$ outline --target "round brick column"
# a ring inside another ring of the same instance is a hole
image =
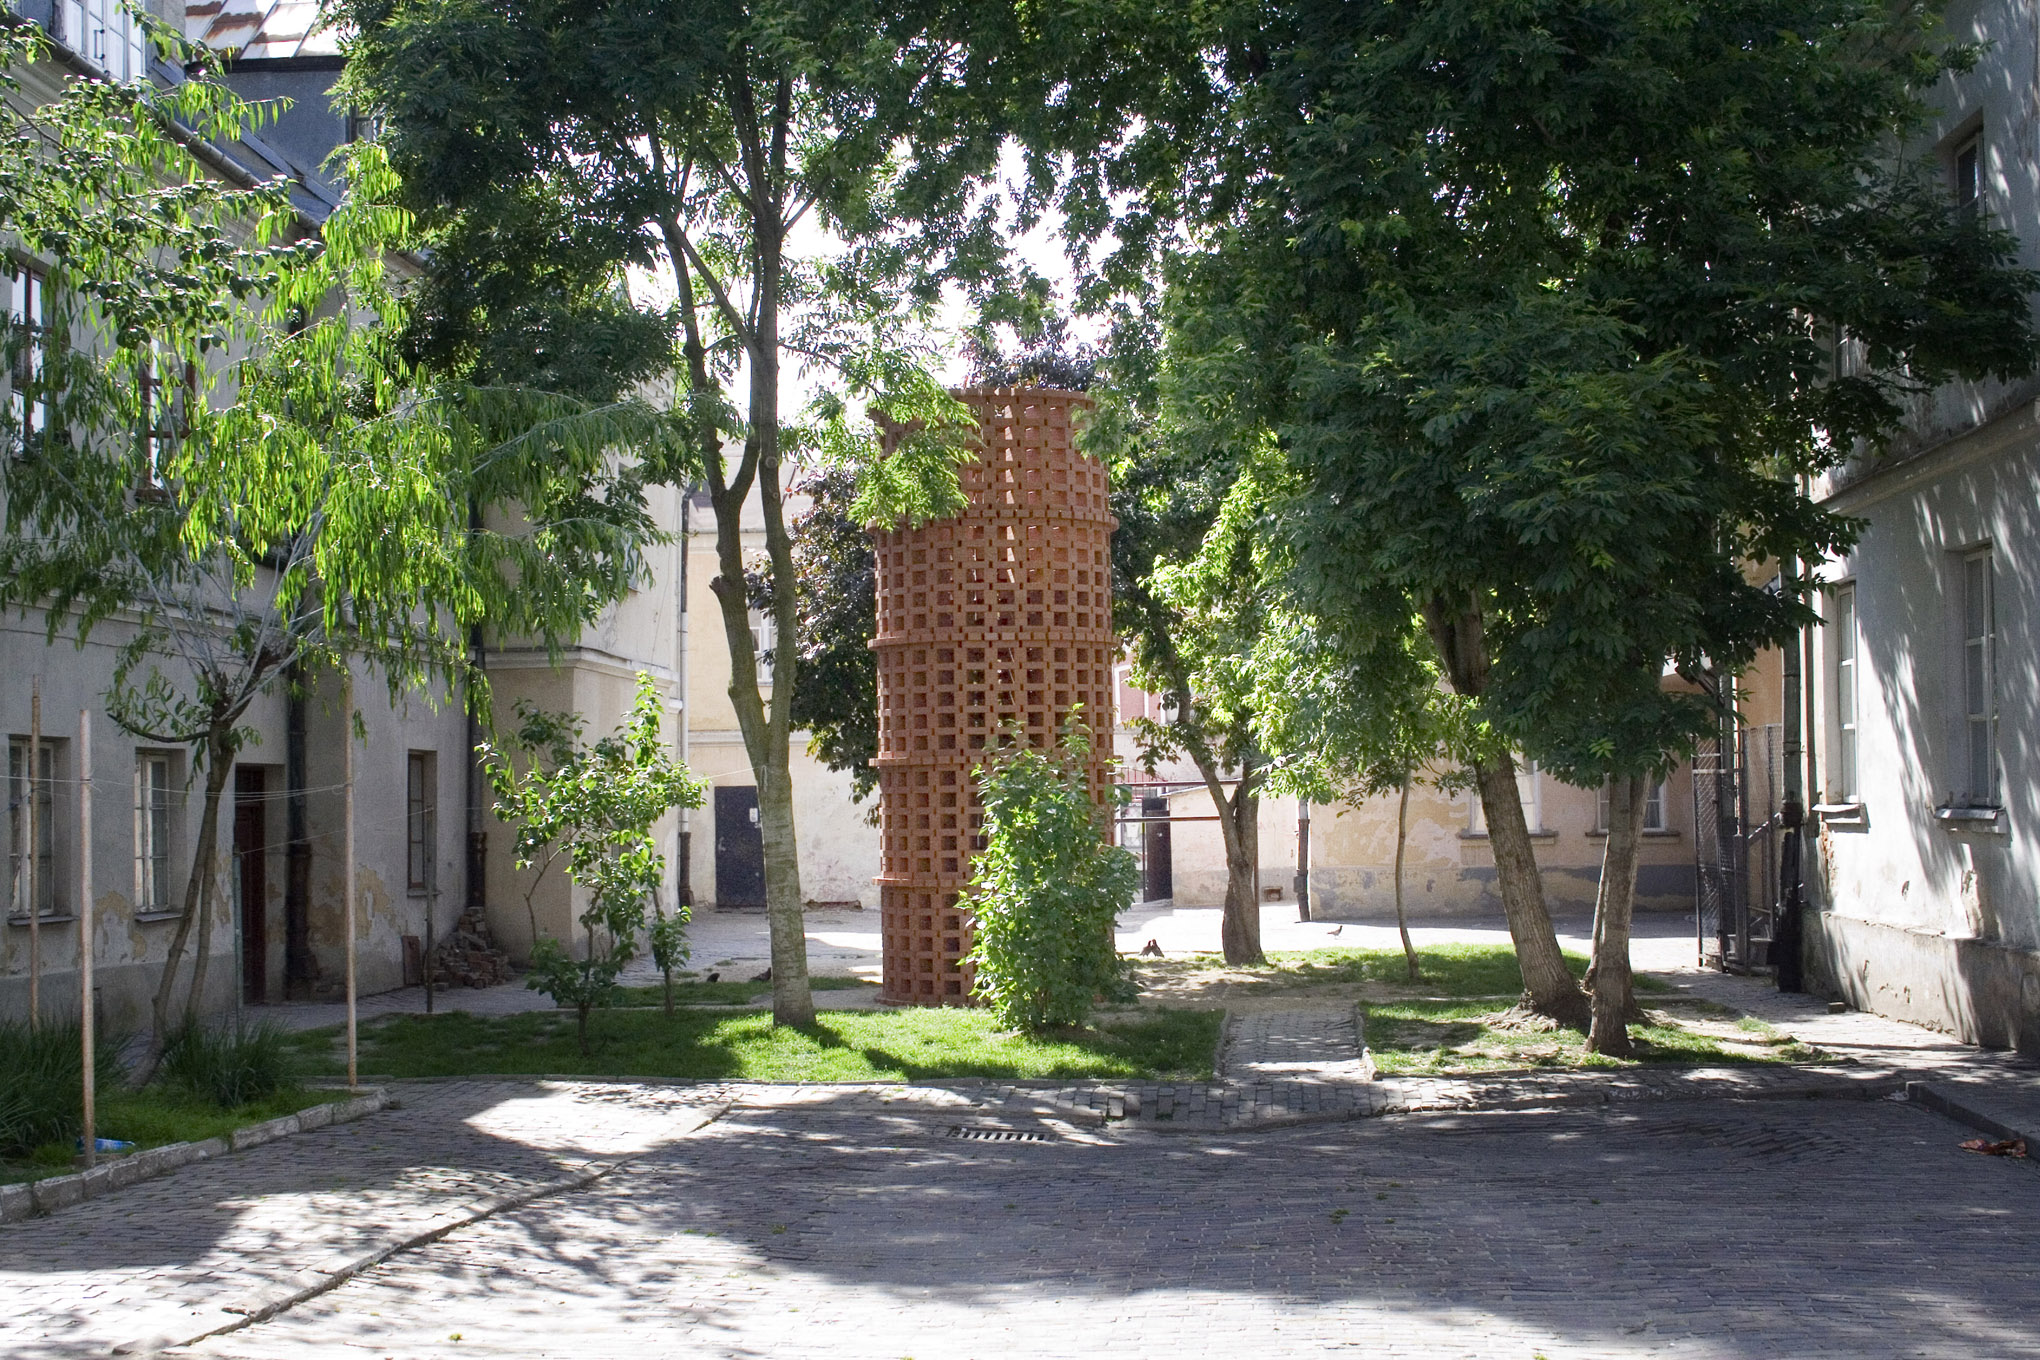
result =
[[[877,571],[878,751],[884,1000],[906,1004],[968,1004],[972,991],[970,917],[960,903],[981,838],[982,813],[973,777],[991,737],[1010,724],[1034,746],[1052,748],[1071,710],[1080,704],[1095,738],[1089,773],[1093,797],[1103,803],[1108,791],[1115,636],[1111,625],[1109,539],[1116,522],[1108,510],[1106,472],[1073,444],[1073,420],[1092,403],[1082,394],[1046,389],[972,389],[955,394],[980,414],[980,457],[959,469],[969,507],[956,517],[917,528],[875,532]]]

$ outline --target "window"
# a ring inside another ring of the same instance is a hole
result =
[[[1982,200],[1982,180],[1981,135],[1980,131],[1970,135],[1956,146],[1950,161],[1953,197],[1959,210],[1974,212]]]
[[[1653,778],[1647,792],[1642,830],[1646,832],[1662,832],[1668,829],[1666,817],[1665,784],[1663,778]],[[1610,786],[1605,781],[1599,788],[1597,799],[1596,830],[1604,833],[1609,829],[1610,799]]]
[[[179,363],[175,355],[162,353],[152,346],[143,360],[139,380],[139,435],[143,460],[143,487],[160,488],[162,460],[189,431],[189,406],[197,387],[195,366],[189,362]]]
[[[130,81],[146,75],[145,38],[138,20],[116,0],[62,0],[59,9],[59,38],[112,81]]]
[[[411,751],[407,759],[407,887],[412,894],[427,894],[436,886],[437,833],[436,828],[436,754],[429,751]]]
[[[165,752],[137,752],[135,784],[135,832],[136,862],[135,909],[140,912],[171,912],[172,754]]]
[[[1542,833],[1540,773],[1535,761],[1518,761],[1516,776],[1520,800],[1528,830],[1533,835]],[[1483,805],[1477,788],[1469,793],[1470,806],[1469,833],[1478,836],[1486,836],[1488,832]]]
[[[1834,792],[1840,802],[1853,802],[1859,798],[1858,753],[1858,707],[1859,703],[1858,630],[1853,586],[1841,586],[1834,592],[1831,622],[1834,663],[1834,700],[1836,720],[1835,767],[1833,771]]]
[[[777,644],[777,618],[763,611],[753,610],[750,614],[751,627],[757,656],[757,682],[762,685],[773,684],[775,666],[773,654]]]
[[[1995,649],[1993,555],[1989,548],[1967,554],[1962,561],[1963,679],[1967,792],[1972,803],[1989,807],[1997,804],[1995,681]]]
[[[42,375],[47,306],[45,277],[33,267],[16,262],[8,265],[8,370],[12,419],[24,444],[44,431],[48,421],[47,402],[38,389]]]
[[[33,819],[35,899],[39,915],[56,915],[64,896],[60,889],[56,851],[59,840],[58,817],[65,804],[55,797],[56,742],[42,741],[33,775],[29,768],[29,740],[15,737],[9,741],[7,802],[8,812],[9,880],[8,915],[25,917],[28,912],[30,823]],[[30,798],[34,798],[34,816],[30,815]]]

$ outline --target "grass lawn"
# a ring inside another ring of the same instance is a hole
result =
[[[390,1016],[363,1029],[359,1059],[361,1071],[387,1077],[434,1077],[476,1074],[567,1074],[593,1076],[790,1081],[923,1080],[962,1077],[1019,1078],[1208,1078],[1221,1018],[1212,1011],[1150,1011],[1101,1019],[1093,1029],[1039,1038],[1003,1032],[988,1013],[971,1008],[910,1008],[901,1010],[824,1012],[811,1029],[773,1028],[769,1014],[664,1013],[647,1009],[598,1011],[591,1019],[592,1056],[580,1055],[572,1014],[551,1012],[486,1017],[460,1014]],[[316,1031],[330,1040],[337,1030]]]
[[[672,988],[674,1005],[747,1005],[771,991],[770,982],[681,980],[677,976]],[[617,1006],[664,1006],[664,985],[656,984],[618,988]],[[813,991],[868,991],[876,989],[877,984],[860,978],[837,976],[810,976],[810,986]]]
[[[1506,944],[1437,944],[1417,950],[1421,980],[1411,984],[1401,949],[1328,948],[1271,953],[1265,967],[1227,968],[1219,955],[1193,955],[1185,959],[1141,964],[1142,973],[1172,982],[1189,979],[1200,971],[1223,970],[1228,988],[1246,993],[1326,986],[1366,984],[1370,989],[1392,989],[1432,997],[1491,997],[1520,995],[1523,982],[1514,949]],[[1657,993],[1671,990],[1659,979],[1638,975],[1634,989],[1640,993]],[[1574,952],[1564,956],[1575,976],[1584,976],[1589,960]]]
[[[1828,1054],[1795,1041],[1761,1021],[1675,1017],[1648,1011],[1648,1023],[1632,1023],[1628,1029],[1639,1050],[1636,1060],[1623,1060],[1587,1053],[1585,1035],[1563,1027],[1550,1031],[1497,1029],[1498,1008],[1491,1002],[1410,1001],[1368,1004],[1365,1008],[1365,1040],[1381,1072],[1393,1075],[1431,1075],[1529,1068],[1559,1069],[1629,1067],[1639,1062],[1708,1065],[1822,1062],[1830,1059]]]
[[[225,1110],[201,1098],[152,1086],[139,1091],[101,1091],[96,1116],[97,1137],[133,1142],[141,1149],[226,1135],[238,1128],[287,1115],[318,1104],[344,1098],[344,1093],[301,1089],[281,1092],[268,1099]],[[0,1159],[0,1183],[28,1181],[74,1171],[75,1144],[59,1142],[39,1146],[31,1158],[22,1160]]]

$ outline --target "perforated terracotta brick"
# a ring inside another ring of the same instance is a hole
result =
[[[1050,747],[1077,704],[1099,738],[1089,770],[1093,798],[1106,799],[1115,640],[1111,625],[1109,539],[1116,522],[1108,510],[1106,471],[1074,447],[1072,421],[1091,401],[1079,393],[1029,388],[970,390],[956,394],[981,416],[981,456],[961,470],[969,507],[957,517],[915,529],[877,532],[878,757],[882,850],[880,885],[884,999],[904,1004],[968,1004],[973,986],[969,913],[960,903],[981,838],[982,813],[972,776],[991,736],[1011,724],[1034,746]]]

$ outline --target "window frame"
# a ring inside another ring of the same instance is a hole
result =
[[[40,746],[40,774],[30,777],[28,789],[23,789],[23,769],[31,740],[25,735],[10,735],[7,742],[6,781],[6,860],[7,892],[4,911],[8,920],[26,924],[31,912],[22,902],[26,874],[21,845],[26,836],[26,799],[35,796],[39,812],[36,829],[37,839],[44,843],[36,851],[36,915],[44,921],[69,917],[68,875],[63,872],[68,830],[65,821],[67,802],[56,797],[56,787],[63,779],[63,741],[44,736]]]
[[[176,752],[138,747],[135,754],[134,816],[135,854],[135,912],[146,915],[176,915],[182,910],[171,894],[171,866],[174,862],[177,830]],[[153,785],[150,775],[159,768],[163,777],[160,787]]]
[[[1641,830],[1646,834],[1663,834],[1670,830],[1667,816],[1666,779],[1660,776],[1653,776],[1646,794],[1645,817]],[[1597,834],[1606,834],[1610,829],[1610,781],[1603,781],[1597,791],[1595,830]]]
[[[149,57],[146,34],[134,15],[121,7],[117,0],[58,0],[55,16],[60,30],[56,35],[66,46],[103,76],[118,83],[146,77]],[[105,41],[110,32],[118,35],[115,44]],[[120,58],[117,64],[109,60],[110,55]]]
[[[406,756],[406,797],[407,893],[412,896],[426,896],[435,892],[438,850],[436,767],[436,752],[429,750],[409,750]]]
[[[1541,770],[1536,761],[1517,758],[1515,762],[1519,802],[1523,809],[1529,835],[1536,836],[1547,835],[1542,821]],[[1469,811],[1465,835],[1484,839],[1489,834],[1479,790],[1476,786],[1468,791]]]
[[[21,434],[24,448],[47,431],[49,418],[47,397],[40,389],[46,365],[46,350],[49,322],[47,271],[32,261],[8,257],[6,274],[8,287],[7,324],[22,331],[25,342],[9,360],[7,372],[14,421]]]
[[[1854,581],[1837,584],[1831,591],[1830,698],[1834,706],[1835,761],[1830,773],[1834,800],[1839,803],[1855,803],[1861,799],[1860,734],[1860,714],[1862,697],[1862,671],[1860,663],[1860,614]]]
[[[1958,212],[1975,213],[1985,209],[1985,169],[1983,129],[1979,124],[1961,135],[1951,144],[1948,156],[1950,191]]]
[[[771,686],[775,681],[777,641],[777,618],[771,611],[753,609],[749,611],[750,624],[756,660],[756,682],[761,686]],[[775,653],[771,660],[767,659],[767,652]]]
[[[1961,756],[1965,804],[1984,808],[1998,806],[1999,783],[1998,718],[1996,667],[1998,644],[1995,625],[1995,568],[1993,547],[1987,544],[1961,553],[1958,586],[1958,623],[1960,639]]]

